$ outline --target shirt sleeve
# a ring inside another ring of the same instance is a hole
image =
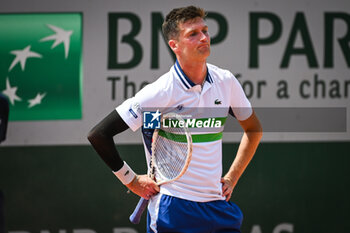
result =
[[[241,85],[240,84],[233,74],[229,74],[232,76],[231,79],[231,108],[237,120],[241,121],[245,120],[249,118],[253,112],[252,107],[250,102],[246,96]]]
[[[134,131],[135,131],[141,127],[143,123],[143,111],[155,111],[158,109],[160,110],[168,104],[169,94],[167,94],[168,88],[163,87],[162,82],[155,82],[148,85],[141,90],[133,97],[126,100],[120,105],[116,109],[116,110],[128,126]]]

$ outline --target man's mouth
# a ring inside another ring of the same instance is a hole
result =
[[[198,47],[199,48],[209,48],[209,44],[203,44]]]

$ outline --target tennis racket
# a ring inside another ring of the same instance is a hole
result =
[[[174,113],[168,113],[161,118],[167,124],[161,125],[161,129],[155,129],[152,139],[151,154],[151,160],[149,172],[150,179],[153,179],[160,185],[174,181],[180,178],[186,171],[189,165],[192,155],[192,138],[183,118],[179,115]],[[132,223],[137,224],[140,222],[141,217],[149,201],[141,197],[134,211],[129,218]],[[165,127],[171,125],[177,127]]]

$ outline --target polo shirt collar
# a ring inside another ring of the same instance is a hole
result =
[[[174,66],[174,67],[176,74],[177,77],[180,81],[185,89],[188,90],[195,86],[196,84],[191,81],[185,74],[182,69],[177,59]],[[210,83],[211,85],[213,82],[213,80],[211,76],[207,65],[207,70],[206,81]]]

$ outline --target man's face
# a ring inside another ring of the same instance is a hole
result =
[[[207,26],[202,18],[198,17],[194,19],[187,21],[183,23],[179,24],[179,33],[178,38],[173,40],[174,45],[173,50],[175,54],[183,59],[194,61],[205,61],[210,54],[210,39]]]

